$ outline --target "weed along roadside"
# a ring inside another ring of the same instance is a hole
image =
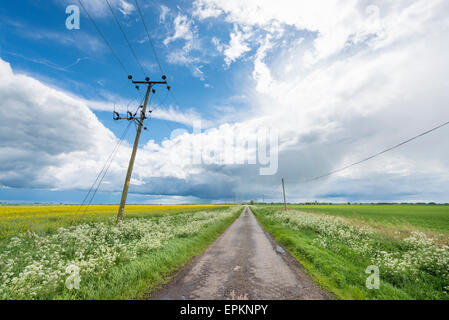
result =
[[[208,247],[241,213],[242,207],[220,207],[212,210],[181,213],[151,217],[126,218],[119,227],[115,226],[113,219],[103,222],[94,222],[59,228],[56,232],[47,233],[25,232],[8,239],[3,239],[0,251],[0,299],[133,299],[143,297],[167,281],[171,273],[180,268]],[[66,271],[72,266],[77,266],[79,278],[79,288],[67,289],[66,283],[71,274]]]
[[[447,244],[447,234],[430,235],[422,231],[411,230],[392,233],[355,221],[329,215],[308,213],[297,210],[292,206],[286,213],[278,206],[257,206],[252,209],[260,223],[306,268],[319,284],[336,294],[340,299],[449,299],[449,248]],[[378,286],[370,284],[373,270],[378,271]]]
[[[330,295],[312,282],[298,262],[284,252],[279,253],[273,240],[257,221],[250,209],[246,207],[243,212],[235,221],[203,254],[195,259],[180,272],[172,280],[152,297],[153,300],[184,300],[188,301],[197,300],[258,300],[330,300]]]

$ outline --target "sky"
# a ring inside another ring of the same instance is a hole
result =
[[[85,7],[112,48],[112,52],[81,7],[79,29],[67,29],[67,6],[79,5],[77,1],[55,0],[2,1],[0,13],[0,202],[80,203],[112,153],[114,156],[93,203],[118,203],[136,132],[135,125],[125,120],[113,121],[112,112],[135,111],[141,103],[146,88],[136,89],[128,79],[142,80],[147,76],[157,82],[165,74],[172,93],[163,85],[155,86],[150,105],[152,112],[141,137],[128,198],[128,203],[219,203],[246,200],[277,202],[282,200],[281,177],[285,178],[287,201],[292,202],[317,201],[346,202],[449,202],[449,125],[369,161],[321,179],[306,181],[374,154],[449,120],[449,2],[443,0],[313,1],[285,0],[210,0],[176,1],[138,0],[153,43],[148,40],[135,0],[108,0],[137,57],[137,62],[104,0],[84,0]]]

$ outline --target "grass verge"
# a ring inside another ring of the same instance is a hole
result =
[[[181,269],[187,264],[196,256],[200,255],[221,235],[238,216],[241,212],[241,209],[238,213],[216,224],[209,226],[192,237],[184,238],[176,238],[168,241],[163,248],[147,254],[143,255],[129,263],[124,263],[113,268],[103,277],[94,279],[86,279],[88,286],[74,295],[69,295],[65,294],[55,298],[68,299],[142,299],[150,297],[152,293],[170,281],[170,276],[176,271]]]
[[[404,239],[391,237],[374,231],[367,227],[358,227],[348,224],[343,219],[330,216],[309,214],[292,210],[285,214],[275,207],[255,207],[253,211],[260,222],[275,238],[282,245],[304,266],[323,287],[331,291],[342,299],[449,299],[449,247],[437,244],[431,239],[420,233],[412,233],[409,237]],[[369,275],[366,271],[367,267],[372,265],[378,266],[380,273],[380,289],[367,289],[366,282]]]
[[[118,228],[112,223],[99,222],[62,228],[53,234],[38,234],[29,232],[9,239],[4,239],[0,248],[0,299],[131,299],[142,298],[164,284],[173,271],[180,269],[195,256],[203,252],[241,213],[241,208],[220,208],[208,211],[153,217],[126,219]],[[79,268],[81,279],[79,290],[68,290],[65,285],[68,277],[67,268],[74,265]]]

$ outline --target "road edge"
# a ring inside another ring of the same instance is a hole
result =
[[[243,214],[245,207],[243,207],[238,215],[236,215],[234,219],[220,234],[217,238],[213,241],[200,253],[191,257],[190,261],[186,262],[183,266],[164,277],[164,281],[160,287],[144,295],[140,300],[160,300],[162,292],[167,288],[174,285],[187,273],[192,269],[198,259],[200,259],[211,246],[223,237],[224,233],[234,224],[239,217]]]
[[[319,281],[319,279],[315,276],[291,253],[289,249],[279,244],[275,237],[267,230],[262,222],[258,218],[256,214],[249,208],[249,209],[254,216],[269,240],[275,251],[277,246],[281,247],[284,250],[285,254],[279,254],[284,261],[290,266],[294,266],[302,270],[304,274],[308,277],[313,284],[318,287],[321,292],[330,300],[341,300],[337,295]]]

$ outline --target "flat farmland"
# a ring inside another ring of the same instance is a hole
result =
[[[449,299],[449,206],[441,205],[289,205],[286,213],[281,206],[264,206],[260,205],[253,208],[257,218],[268,231],[306,268],[316,281],[342,299]],[[371,271],[366,271],[373,266],[379,271],[379,288],[369,288],[365,282]]]
[[[86,211],[77,212],[78,206],[18,206],[0,207],[0,222],[2,233],[0,241],[0,299],[130,299],[141,298],[155,290],[168,280],[171,273],[181,268],[195,256],[200,254],[235,220],[243,209],[238,206],[204,205],[186,206],[141,206],[126,206],[125,218],[118,227],[114,224],[118,206],[92,206]],[[75,278],[78,282],[74,291]]]
[[[118,205],[94,205],[87,208],[74,205],[46,206],[18,206],[0,206],[0,239],[6,238],[23,232],[30,231],[39,233],[54,232],[60,227],[66,227],[85,223],[98,222],[107,222],[114,221],[118,211]],[[127,205],[125,212],[125,219],[138,218],[147,218],[206,210],[213,209],[224,208],[229,206],[217,205]]]
[[[295,205],[290,207],[298,210],[315,213],[322,213],[328,215],[337,216],[353,220],[358,220],[373,226],[381,226],[407,230],[407,229],[414,230],[419,229],[424,231],[449,234],[449,205]]]

